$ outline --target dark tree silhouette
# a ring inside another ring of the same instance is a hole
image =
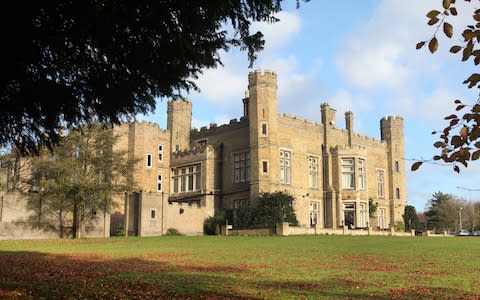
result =
[[[217,51],[237,47],[247,52],[251,64],[265,43],[261,32],[251,33],[249,29],[252,21],[276,22],[275,13],[281,10],[281,0],[258,0],[224,1],[202,0],[195,1],[179,0],[147,1],[105,0],[93,0],[77,1],[61,0],[57,1],[13,1],[3,5],[0,15],[1,44],[0,107],[0,147],[12,145],[24,152],[37,152],[41,145],[51,147],[58,143],[62,130],[95,122],[114,124],[154,110],[156,97],[178,97],[181,91],[197,89],[193,81],[206,68],[213,68],[221,64]],[[230,24],[235,34],[230,34],[224,29]]]

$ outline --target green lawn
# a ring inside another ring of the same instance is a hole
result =
[[[33,241],[0,241],[0,298],[13,299],[114,299],[232,299],[336,299],[347,298],[382,299],[480,299],[480,237],[448,237],[440,238],[412,237],[362,236],[227,237],[206,236],[194,237],[120,238],[100,239]]]

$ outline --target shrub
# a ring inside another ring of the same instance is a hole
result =
[[[219,229],[220,225],[225,224],[225,211],[217,211],[219,212],[215,212],[214,216],[209,217],[205,219],[204,224],[204,233],[208,235],[212,235],[219,234]]]
[[[181,236],[182,234],[175,228],[168,228],[166,234],[168,236]]]

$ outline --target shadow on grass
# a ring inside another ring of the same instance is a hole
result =
[[[335,278],[324,279],[317,282],[295,281],[277,281],[263,277],[255,279],[258,274],[254,271],[260,266],[242,264],[232,265],[204,264],[195,263],[178,254],[156,254],[142,258],[116,258],[87,254],[47,254],[35,252],[0,252],[0,298],[16,299],[167,299],[275,299],[284,297],[295,298],[355,298],[384,299],[455,298],[472,299],[479,296],[461,294],[458,290],[450,289],[439,290],[423,288],[410,288],[385,290],[381,292],[369,292],[365,282]]]

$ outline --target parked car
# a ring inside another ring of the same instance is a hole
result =
[[[454,235],[459,236],[467,236],[471,235],[470,231],[466,230],[467,229],[462,229],[462,230],[455,232]]]
[[[475,236],[480,236],[480,230],[476,230],[475,232],[474,230],[472,234]]]

